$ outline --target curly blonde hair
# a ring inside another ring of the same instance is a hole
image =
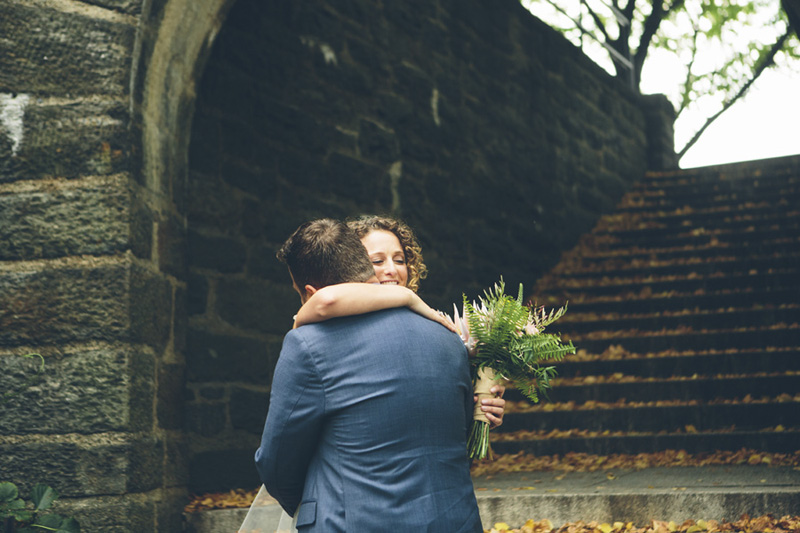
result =
[[[373,215],[362,215],[356,219],[346,222],[348,226],[355,231],[359,238],[362,238],[372,231],[379,230],[389,231],[397,237],[404,252],[408,274],[407,287],[416,293],[419,288],[420,280],[425,279],[428,273],[427,268],[423,261],[422,251],[414,233],[409,226],[400,220],[389,217]]]

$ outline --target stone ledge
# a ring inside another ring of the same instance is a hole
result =
[[[654,468],[635,471],[593,472],[525,472],[473,478],[484,529],[502,521],[516,528],[529,519],[539,520],[548,519],[557,527],[580,520],[612,523],[616,521],[632,522],[640,526],[648,525],[652,520],[683,522],[688,519],[736,521],[745,513],[752,517],[770,514],[776,517],[797,514],[800,507],[800,471],[789,467],[746,466],[682,467]],[[247,513],[246,509],[204,511],[184,514],[185,531],[192,533],[230,533],[238,530]],[[269,511],[277,522],[280,512],[278,505],[274,504]]]

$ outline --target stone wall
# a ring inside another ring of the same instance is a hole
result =
[[[180,220],[168,197],[145,187],[140,168],[140,142],[133,126],[131,91],[141,26],[147,19],[140,2],[131,0],[34,2],[12,0],[0,3],[0,180],[0,393],[18,391],[0,406],[0,479],[16,482],[25,493],[37,482],[48,483],[60,492],[59,509],[77,516],[85,531],[121,532],[181,531],[180,510],[187,497],[183,426],[183,369],[182,354],[185,283],[169,254],[159,254],[157,246],[167,219]],[[38,360],[21,356],[38,352],[46,361],[42,377],[24,391],[19,387],[36,372]]]
[[[523,280],[529,287],[648,167],[671,164],[670,119],[662,101],[641,101],[617,84],[557,34],[526,13],[515,0],[372,3],[368,1],[289,3],[272,0],[62,0],[46,3],[12,0],[0,4],[0,231],[0,393],[14,390],[36,370],[36,359],[21,357],[35,351],[45,357],[45,374],[35,385],[5,400],[0,418],[0,476],[27,488],[40,480],[56,487],[88,531],[179,531],[181,505],[189,491],[255,483],[251,460],[266,410],[271,374],[282,338],[299,303],[273,251],[300,222],[318,216],[349,217],[366,211],[403,216],[418,232],[431,273],[421,292],[435,306],[446,309],[466,291],[471,297],[503,275],[512,286]]]
[[[660,102],[638,101],[547,26],[527,14],[516,2],[401,2],[378,7],[369,2],[290,4],[280,1],[240,0],[231,10],[212,51],[199,86],[189,151],[188,234],[189,256],[187,374],[192,487],[207,489],[257,483],[252,472],[252,451],[257,445],[268,400],[270,372],[299,303],[284,268],[273,257],[278,246],[302,221],[322,216],[345,218],[364,213],[388,213],[402,217],[418,231],[431,273],[420,291],[432,305],[449,310],[465,290],[472,297],[503,276],[514,290],[520,281],[530,286],[647,168],[647,143],[663,143],[666,126],[657,120],[651,133],[645,114],[658,115]]]

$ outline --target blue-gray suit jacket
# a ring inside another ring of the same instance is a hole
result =
[[[286,335],[274,375],[269,410],[256,461],[258,472],[269,493],[291,514],[297,509],[297,527],[300,532],[471,532],[482,532],[466,451],[466,437],[473,404],[466,349],[458,336],[404,308],[336,319],[295,329]]]

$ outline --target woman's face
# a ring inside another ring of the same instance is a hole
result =
[[[394,284],[407,286],[408,274],[404,253],[398,238],[391,232],[383,230],[373,230],[364,236],[361,240],[367,251],[377,277],[381,284]]]

